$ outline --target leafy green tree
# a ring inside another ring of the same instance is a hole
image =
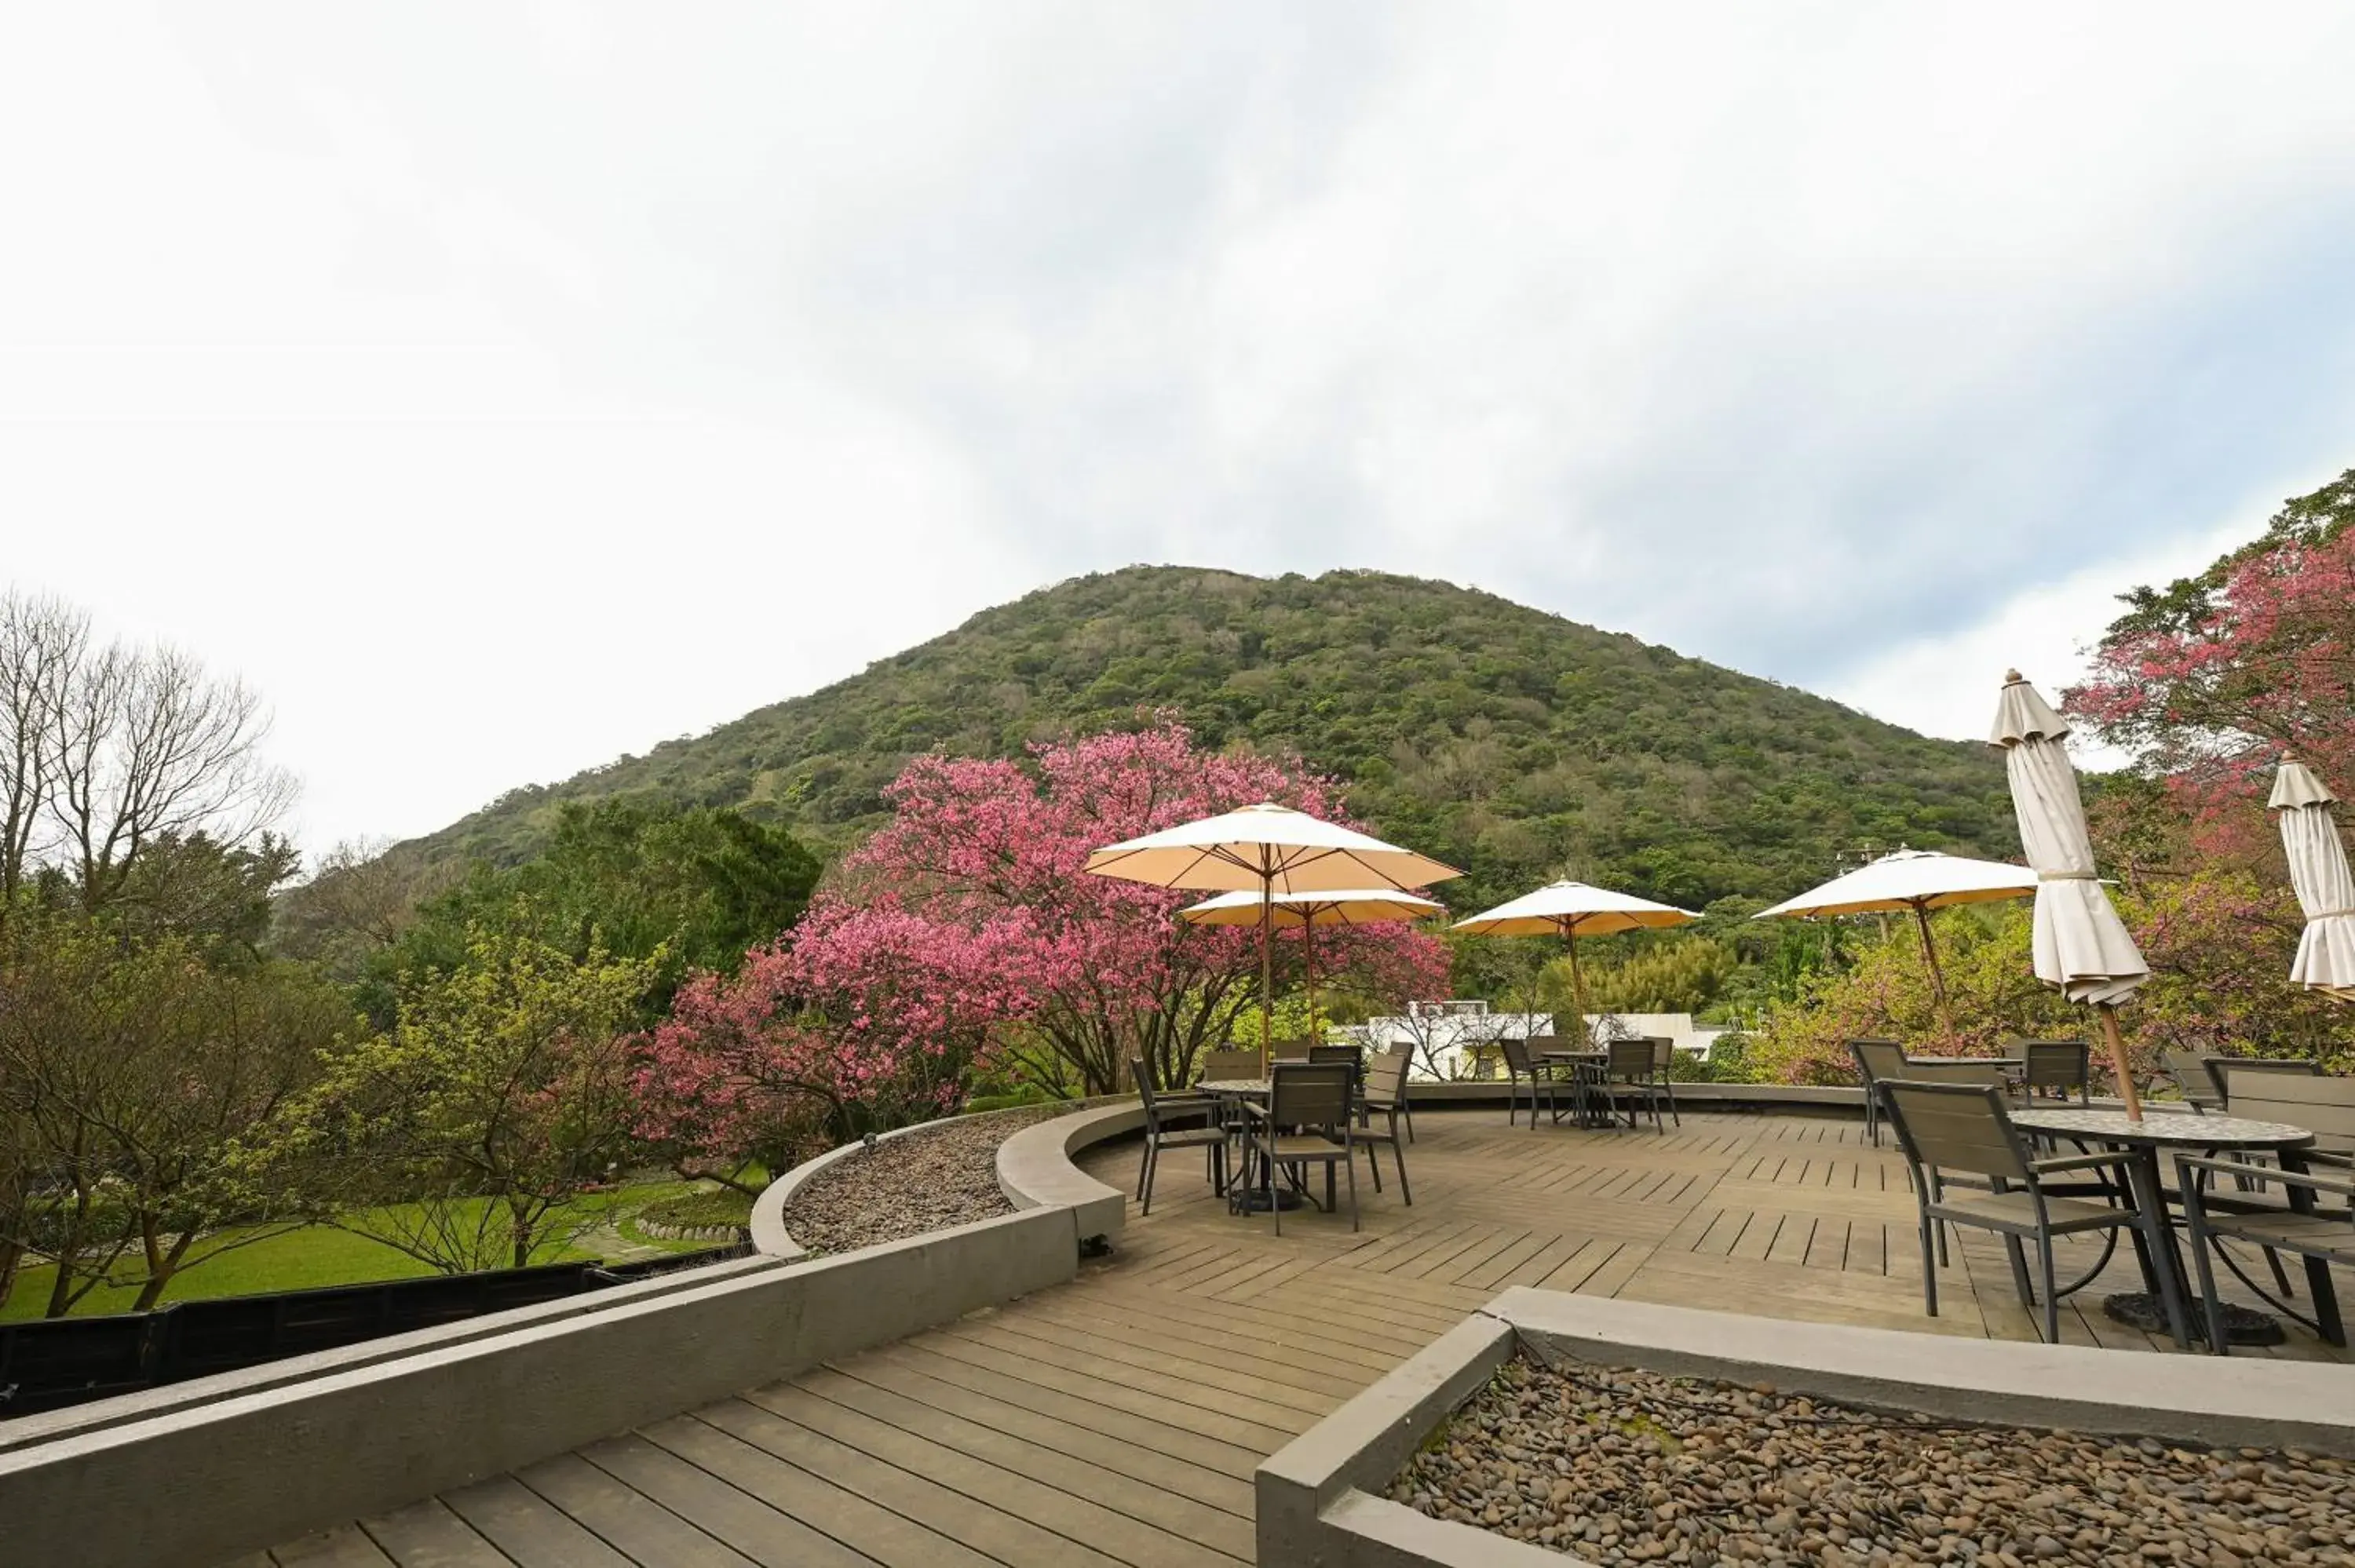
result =
[[[732,974],[751,948],[770,943],[800,917],[818,877],[818,862],[785,830],[731,810],[700,807],[680,810],[638,800],[563,805],[543,853],[517,866],[501,867],[477,862],[461,885],[427,901],[394,941],[370,959],[362,995],[370,1015],[388,1022],[401,974],[452,973],[464,964],[476,930],[491,927],[525,935],[582,960],[593,950],[635,959],[659,957],[643,1005],[650,1018],[666,1007],[683,976],[694,969]]]
[[[300,1221],[299,1213],[276,1210],[237,1177],[238,1157],[267,1143],[279,1108],[317,1075],[320,1052],[352,1021],[340,991],[301,967],[280,963],[212,964],[196,940],[176,933],[144,938],[69,911],[19,911],[0,945],[0,1279],[10,1280],[27,1257],[53,1265],[48,1313],[61,1316],[99,1283],[139,1283],[138,1308],[153,1305],[181,1273]]]
[[[299,1129],[273,1157],[254,1161],[261,1172],[316,1192],[328,1181],[335,1222],[450,1273],[528,1264],[565,1246],[602,1217],[583,1190],[608,1181],[632,1149],[636,1106],[629,1032],[668,951],[619,958],[593,943],[581,956],[517,931],[475,927],[454,969],[409,976],[398,989],[393,1025],[339,1056],[298,1109]]]

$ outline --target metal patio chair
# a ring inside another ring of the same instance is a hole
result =
[[[1273,1068],[1268,1106],[1245,1105],[1245,1148],[1280,1237],[1283,1212],[1274,1196],[1274,1171],[1282,1165],[1295,1191],[1306,1192],[1299,1171],[1308,1164],[1320,1163],[1326,1167],[1326,1211],[1331,1212],[1336,1199],[1334,1166],[1346,1167],[1354,1231],[1360,1228],[1350,1127],[1355,1097],[1352,1069],[1344,1064],[1278,1063]]]
[[[1507,1035],[1497,1042],[1508,1074],[1508,1126],[1512,1126],[1523,1079],[1528,1080],[1528,1095],[1531,1110],[1530,1130],[1536,1130],[1537,1102],[1541,1089],[1550,1116],[1558,1122],[1559,1117],[1554,1096],[1557,1081],[1553,1064],[1533,1054],[1529,1040]]]
[[[1961,1225],[1990,1230],[2001,1235],[2022,1304],[2043,1307],[2042,1336],[2047,1344],[2059,1341],[2058,1299],[2053,1248],[2057,1236],[2135,1226],[2154,1253],[2170,1245],[2164,1217],[2147,1214],[2128,1198],[2124,1207],[2046,1192],[2047,1178],[2115,1167],[2120,1194],[2129,1190],[2125,1170],[2132,1157],[2122,1150],[2036,1159],[2012,1123],[2002,1089],[1991,1085],[1933,1084],[1890,1078],[1880,1085],[1884,1109],[1913,1171],[1917,1202],[1926,1313],[1937,1317],[1937,1226]],[[2041,1294],[2031,1284],[2023,1247],[2035,1244]],[[2165,1302],[2172,1319],[2179,1303]],[[2162,1274],[2168,1297],[2174,1287]]]
[[[1675,1057],[1675,1043],[1670,1037],[1650,1036],[1646,1039],[1653,1048],[1657,1082],[1667,1099],[1671,1119],[1679,1129],[1682,1122],[1677,1103],[1671,1069]]]
[[[1412,1045],[1401,1044],[1374,1058],[1365,1070],[1358,1110],[1358,1125],[1348,1132],[1353,1144],[1365,1147],[1377,1192],[1382,1192],[1377,1148],[1384,1143],[1391,1148],[1404,1203],[1412,1207],[1412,1201],[1403,1161],[1400,1123],[1406,1111],[1406,1078],[1412,1057]],[[1378,1128],[1372,1123],[1378,1115],[1385,1124]]]
[[[2316,1139],[2298,1157],[2314,1180],[2243,1157],[2178,1157],[2177,1168],[2188,1227],[2191,1229],[2212,1343],[2222,1303],[2214,1292],[2211,1253],[2273,1307],[2313,1327],[2334,1344],[2345,1340],[2328,1265],[2350,1261],[2331,1248],[2348,1245],[2350,1197],[2339,1184],[2355,1178],[2355,1078],[2289,1072],[2239,1074],[2232,1111],[2234,1116],[2304,1128]],[[2279,1254],[2291,1251],[2306,1258],[2312,1318],[2264,1291],[2213,1239],[2238,1239],[2261,1248],[2284,1298],[2292,1293]],[[2212,1179],[2230,1176],[2234,1185],[2227,1191]]]
[[[1881,1107],[1877,1086],[1882,1079],[1903,1077],[1906,1062],[1905,1052],[1898,1042],[1881,1039],[1862,1038],[1847,1041],[1847,1046],[1855,1064],[1863,1091],[1867,1130],[1871,1142],[1877,1149],[1881,1140]]]
[[[1607,1100],[1614,1118],[1619,1114],[1623,1096],[1650,1116],[1656,1131],[1665,1132],[1658,1107],[1668,1093],[1663,1071],[1652,1040],[1640,1037],[1608,1041],[1601,1072],[1593,1079],[1591,1092],[1599,1093]],[[1626,1112],[1631,1130],[1638,1126],[1638,1111],[1632,1107]]]
[[[2176,1049],[2162,1051],[2162,1074],[2176,1088],[2185,1103],[2197,1114],[2222,1110],[2223,1097],[2206,1064],[2205,1054],[2198,1051]]]
[[[1205,1150],[1206,1172],[1216,1193],[1227,1191],[1229,1129],[1220,1121],[1220,1107],[1209,1097],[1191,1094],[1164,1095],[1155,1089],[1150,1068],[1142,1058],[1132,1058],[1129,1065],[1140,1095],[1146,1120],[1145,1140],[1137,1193],[1142,1213],[1148,1214],[1161,1151],[1176,1148],[1200,1148]],[[1168,1127],[1166,1118],[1189,1118],[1198,1116],[1209,1118],[1204,1126]]]

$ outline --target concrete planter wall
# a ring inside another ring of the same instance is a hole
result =
[[[91,1568],[206,1565],[504,1472],[1073,1278],[1083,1245],[1119,1231],[1122,1196],[1071,1167],[1066,1153],[1135,1125],[1120,1106],[1088,1107],[1028,1128],[1000,1147],[999,1177],[1018,1213],[837,1256],[806,1258],[776,1220],[787,1197],[841,1150],[787,1173],[755,1205],[755,1241],[770,1253],[612,1290],[0,1425],[0,1563],[72,1563]],[[1006,1148],[1044,1128],[1012,1157]]]
[[[1519,1288],[1508,1291],[1266,1461],[1256,1473],[1259,1561],[1333,1568],[1541,1568],[1564,1563],[1564,1555],[1465,1525],[1433,1520],[1380,1496],[1423,1441],[1516,1352],[1678,1375],[1754,1383],[1856,1405],[1924,1413],[1954,1421],[2137,1436],[2205,1446],[2259,1446],[2355,1457],[2355,1368],[2334,1365],[2146,1355],[2062,1346],[1950,1339],[1889,1330],[1791,1322]]]

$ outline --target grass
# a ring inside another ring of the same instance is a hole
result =
[[[432,1266],[373,1239],[330,1226],[314,1226],[272,1235],[219,1254],[175,1278],[164,1293],[165,1303],[412,1277],[436,1273]],[[673,1242],[642,1235],[629,1221],[648,1204],[688,1197],[701,1191],[696,1184],[670,1181],[638,1184],[581,1200],[600,1207],[599,1226],[609,1225],[628,1243],[674,1252],[697,1250],[711,1244],[693,1241]],[[36,1319],[45,1313],[55,1270],[42,1265],[23,1270],[7,1302],[0,1305],[0,1322]],[[75,1308],[75,1317],[131,1310],[140,1290],[136,1282],[120,1287],[101,1285],[90,1291]],[[534,1263],[577,1261],[604,1255],[594,1230],[583,1238],[589,1246],[550,1246],[534,1257]]]

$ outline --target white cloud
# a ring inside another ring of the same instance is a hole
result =
[[[0,575],[81,599],[123,630],[183,641],[276,698],[282,755],[309,779],[308,835],[429,830],[517,782],[557,777],[833,679],[1046,579],[1146,559],[1299,571],[1362,564],[1454,577],[1859,702],[1933,729],[1975,730],[1979,654],[2068,619],[2070,646],[2097,632],[2116,588],[2212,554],[2219,529],[2340,468],[2355,400],[2354,105],[2339,79],[2355,14],[2330,3],[2270,6],[2259,22],[2188,6],[1257,6],[1142,9],[945,0],[924,7],[21,6],[0,69]]]

